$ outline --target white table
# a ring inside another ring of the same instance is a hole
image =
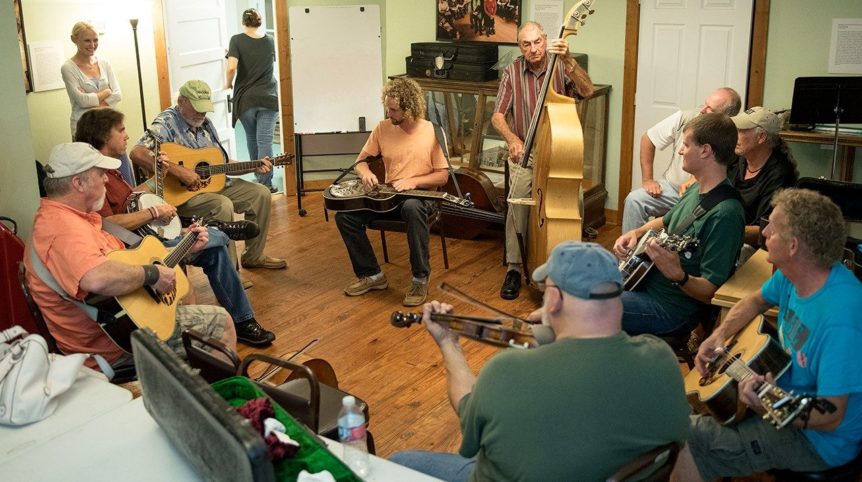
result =
[[[49,481],[61,480],[65,482],[82,481],[92,482],[101,481],[197,481],[201,480],[179,452],[175,450],[165,434],[145,409],[142,398],[138,398],[95,419],[73,431],[69,431],[35,449],[25,451],[3,463],[0,472],[4,480]],[[371,455],[371,473],[366,480],[370,482],[383,481],[422,482],[439,480]],[[324,439],[329,449],[338,457],[342,457],[343,449],[338,442]]]
[[[54,413],[45,419],[35,423],[20,427],[0,426],[0,467],[4,467],[8,460],[28,451],[32,450],[70,431],[74,431],[98,417],[128,403],[132,398],[131,392],[94,376],[83,376],[75,382],[67,392],[57,397],[58,406]]]
[[[370,459],[371,472],[364,480],[369,482],[384,481],[423,482],[428,482],[441,481],[439,479],[432,477],[372,455]],[[343,457],[343,447],[339,442],[331,440],[327,438],[320,437],[326,444],[327,448],[341,460]]]

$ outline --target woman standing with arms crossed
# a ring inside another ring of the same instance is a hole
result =
[[[70,38],[77,48],[76,53],[61,66],[61,74],[71,104],[70,128],[73,139],[75,134],[78,121],[86,110],[101,107],[110,107],[115,108],[122,98],[120,86],[109,62],[101,58],[97,58],[95,54],[99,44],[99,35],[94,26],[86,21],[79,21],[73,25]],[[125,180],[133,185],[137,184],[133,176],[130,161],[126,158],[121,160],[120,170]]]
[[[274,39],[259,30],[262,24],[260,13],[254,7],[244,11],[242,17],[244,32],[233,36],[229,44],[225,89],[234,88],[234,104],[232,120],[234,127],[238,119],[244,128],[250,159],[254,160],[272,156],[272,144],[276,119],[278,114],[277,84],[273,74],[273,65],[275,58]],[[264,174],[256,174],[258,182],[269,188],[271,192],[278,192],[272,184],[273,171]]]
[[[71,117],[71,132],[73,137],[76,129],[77,122],[86,110],[101,106],[115,107],[122,98],[120,87],[111,67],[107,60],[97,58],[95,54],[99,44],[99,35],[92,24],[82,21],[77,23],[72,27],[71,38],[72,42],[77,46],[77,52],[61,66],[61,74],[72,106]]]

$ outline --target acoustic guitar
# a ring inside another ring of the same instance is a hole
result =
[[[164,196],[168,203],[175,206],[180,206],[196,195],[202,192],[219,192],[224,188],[226,180],[225,176],[239,173],[264,165],[262,160],[235,162],[227,163],[221,148],[215,147],[209,147],[197,149],[190,148],[174,143],[161,143],[161,151],[168,155],[170,162],[194,171],[198,174],[201,180],[200,186],[193,187],[182,184],[177,177],[170,175],[165,178],[164,185]],[[270,159],[273,167],[292,164],[294,154],[283,154]]]
[[[737,334],[726,342],[715,360],[708,365],[708,375],[701,377],[698,371],[692,370],[685,377],[686,398],[697,413],[712,415],[718,421],[725,425],[737,423],[744,417],[747,406],[738,400],[738,383],[756,374],[772,373],[778,379],[790,365],[790,358],[777,341],[764,331],[765,319],[760,314]],[[797,395],[765,381],[758,390],[757,395],[767,412],[762,417],[778,429],[783,428],[816,401],[813,396]]]
[[[353,179],[338,184],[330,185],[323,193],[325,208],[332,211],[351,211],[368,210],[381,213],[389,212],[399,207],[404,200],[410,198],[433,200],[439,200],[466,208],[472,207],[472,202],[466,199],[457,197],[441,191],[415,190],[399,191],[388,185],[380,184],[367,193],[360,179]]]
[[[647,242],[651,239],[656,239],[661,246],[684,255],[691,252],[699,246],[699,240],[689,235],[670,235],[664,230],[657,231],[651,229],[640,239],[637,245],[618,266],[623,278],[625,290],[633,290],[653,268],[654,263],[645,252]]]
[[[197,240],[197,233],[190,231],[169,253],[159,239],[153,236],[144,237],[139,246],[131,249],[122,249],[108,253],[106,257],[110,260],[133,265],[161,264],[169,268],[173,268],[176,274],[176,285],[174,291],[158,294],[151,286],[145,286],[126,294],[115,297],[94,295],[86,300],[87,304],[97,307],[100,311],[99,324],[103,331],[125,351],[131,352],[131,333],[138,328],[149,328],[162,340],[167,340],[174,333],[176,322],[176,311],[178,302],[189,293],[189,282],[179,264]]]

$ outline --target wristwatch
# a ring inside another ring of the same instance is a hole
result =
[[[684,286],[689,280],[689,274],[684,272],[684,275],[682,279],[677,281],[671,281],[671,284],[675,286],[680,287]]]

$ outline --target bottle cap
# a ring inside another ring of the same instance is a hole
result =
[[[356,402],[355,397],[350,395],[343,397],[342,402],[344,407],[345,406],[354,406]]]

